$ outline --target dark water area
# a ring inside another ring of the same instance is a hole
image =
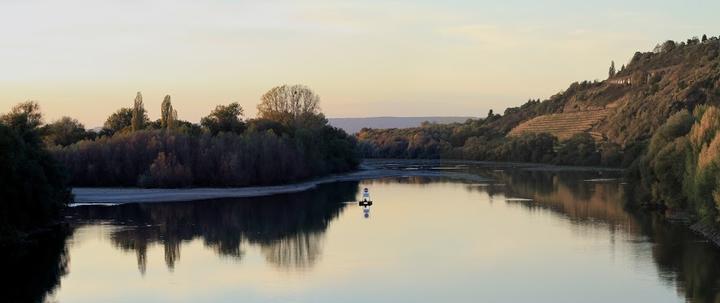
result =
[[[488,178],[487,183],[439,177],[407,177],[327,184],[306,192],[255,198],[187,202],[70,207],[66,213],[70,227],[46,234],[30,245],[2,250],[2,268],[13,276],[2,283],[4,302],[414,302],[714,302],[720,301],[720,250],[679,224],[671,224],[659,215],[627,210],[624,195],[630,185],[622,183],[619,172],[603,171],[526,170],[507,166],[450,164],[423,166],[405,164],[388,166],[394,169],[431,169],[474,174]],[[366,215],[356,203],[364,186],[370,189],[374,204]]]

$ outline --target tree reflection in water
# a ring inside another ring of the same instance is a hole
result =
[[[307,269],[317,264],[322,252],[324,235],[329,223],[340,215],[348,201],[354,201],[359,187],[355,181],[325,185],[308,192],[249,199],[218,200],[182,203],[135,204],[108,207],[78,207],[68,210],[68,214],[79,224],[111,224],[119,227],[110,231],[110,240],[117,248],[136,253],[139,272],[145,272],[148,247],[158,243],[164,245],[166,266],[171,269],[180,260],[183,243],[195,239],[200,239],[218,254],[240,261],[248,244],[259,247],[267,262],[282,269]],[[599,177],[595,172],[547,172],[506,169],[502,171],[472,168],[476,173],[495,178],[488,184],[466,183],[467,190],[483,192],[491,196],[529,198],[533,201],[507,201],[508,205],[540,212],[548,212],[567,218],[573,228],[584,230],[607,228],[611,233],[621,235],[610,241],[628,241],[639,257],[650,255],[662,279],[672,286],[690,302],[720,302],[720,250],[679,224],[670,224],[661,216],[628,210],[624,206],[624,186],[618,182],[589,182],[583,181]],[[64,229],[24,247],[1,247],[0,252],[0,268],[13,276],[1,284],[2,302],[39,302],[56,289],[61,277],[67,273],[69,261],[66,245],[69,231]],[[437,182],[456,183],[460,181],[438,178],[419,177],[415,178],[393,178],[363,182],[368,185],[375,183],[401,183],[424,184]]]
[[[466,190],[482,192],[490,196],[503,195],[507,198],[524,198],[528,199],[509,200],[505,203],[519,206],[532,211],[548,211],[567,218],[577,229],[607,228],[613,235],[620,232],[633,236],[627,241],[637,241],[636,249],[641,250],[646,242],[650,241],[653,262],[658,269],[660,277],[670,285],[676,285],[678,291],[690,302],[720,302],[720,250],[704,239],[688,230],[688,228],[679,224],[671,224],[660,215],[631,210],[626,207],[626,187],[631,185],[621,184],[622,173],[615,171],[601,171],[564,170],[550,171],[508,168],[505,164],[501,167],[483,166],[469,166],[466,171],[493,179],[485,185],[467,181]],[[422,185],[432,183],[456,183],[460,181],[445,178],[407,177],[364,181],[369,185],[375,183],[397,183]]]
[[[319,187],[307,192],[246,199],[231,199],[168,203],[129,204],[114,206],[87,206],[72,208],[70,215],[77,221],[91,224],[106,222],[126,227],[111,232],[110,237],[113,244],[120,249],[136,253],[139,272],[144,273],[146,268],[148,246],[158,242],[163,245],[166,265],[171,271],[181,255],[181,243],[201,237],[206,246],[212,248],[220,255],[241,260],[244,254],[243,243],[259,245],[268,262],[281,268],[303,269],[312,266],[321,255],[323,236],[329,222],[336,218],[347,204],[342,202],[354,200],[358,189],[358,182],[344,182]]]
[[[308,268],[312,266],[318,258],[322,249],[323,231],[313,231],[315,232],[300,233],[275,240],[271,240],[270,244],[261,244],[261,250],[267,262],[283,269],[292,268]]]
[[[69,260],[67,250],[66,241],[72,232],[66,227],[58,227],[34,236],[20,244],[0,244],[0,267],[7,276],[0,285],[0,302],[44,302],[47,295],[52,294],[60,283],[60,278],[68,273],[68,266]]]
[[[670,285],[676,285],[678,292],[684,295],[688,302],[720,302],[720,250],[703,238],[693,233],[686,227],[679,224],[671,224],[661,215],[628,209],[625,193],[627,185],[621,184],[620,180],[605,182],[593,182],[600,178],[620,177],[620,173],[606,172],[599,174],[595,172],[562,171],[558,172],[511,170],[496,174],[497,180],[508,184],[504,196],[529,198],[533,201],[507,201],[532,210],[544,210],[551,211],[566,217],[578,228],[608,228],[612,234],[620,232],[635,236],[628,241],[637,241],[636,249],[643,249],[643,243],[651,242],[652,257],[661,277]],[[482,187],[471,187],[475,190],[487,190]]]

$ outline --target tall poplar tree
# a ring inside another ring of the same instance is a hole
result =
[[[161,128],[166,129],[172,129],[175,127],[177,116],[177,112],[173,108],[171,102],[171,95],[166,95],[162,103],[161,108]]]
[[[141,130],[145,128],[145,120],[146,112],[144,108],[142,96],[141,92],[137,92],[132,111],[132,115],[131,124],[132,131],[136,131]]]

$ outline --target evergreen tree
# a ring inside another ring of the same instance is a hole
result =
[[[611,61],[611,65],[609,69],[609,78],[613,78],[611,77],[615,76],[616,72],[615,65],[614,61]]]

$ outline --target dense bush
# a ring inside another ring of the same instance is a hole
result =
[[[564,141],[559,146],[555,162],[558,164],[569,165],[596,165],[600,164],[600,159],[601,157],[596,145],[595,141],[589,133],[579,133]]]
[[[66,146],[84,139],[92,139],[96,137],[96,133],[86,131],[85,127],[78,120],[68,117],[63,117],[58,120],[44,126],[40,128],[40,132],[46,145],[51,146],[59,145]]]
[[[720,151],[720,110],[715,106],[703,106],[696,107],[692,115],[687,111],[681,111],[672,117],[653,135],[646,153],[636,161],[628,175],[641,181],[641,187],[635,193],[636,200],[642,202],[653,202],[675,210],[686,211],[705,220],[718,221],[718,209],[720,209]]]

